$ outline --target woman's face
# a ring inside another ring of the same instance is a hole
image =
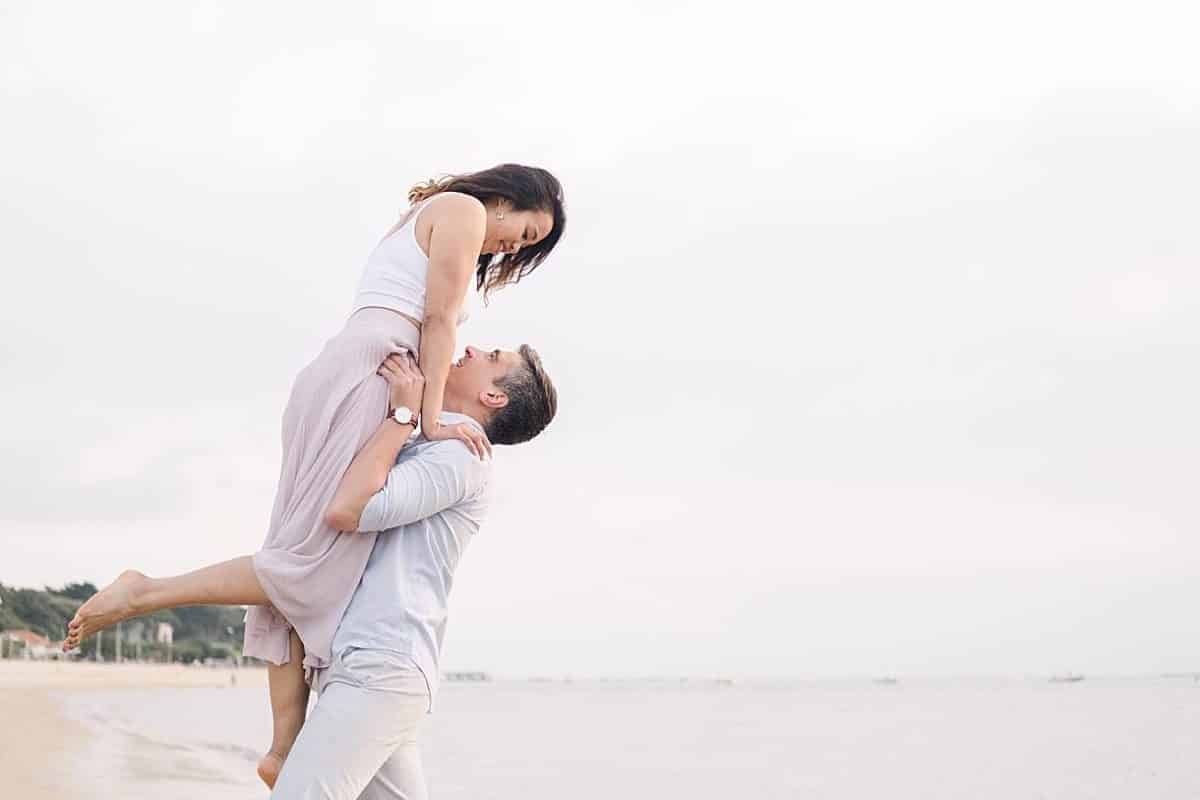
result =
[[[548,211],[514,211],[509,203],[504,202],[489,211],[482,253],[491,255],[504,254],[513,254],[544,239],[549,233],[553,225],[553,217]]]

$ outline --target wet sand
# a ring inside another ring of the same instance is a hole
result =
[[[0,774],[12,796],[33,800],[87,796],[81,788],[82,777],[73,770],[74,757],[86,743],[89,735],[85,727],[68,716],[63,709],[72,691],[129,688],[173,688],[248,686],[266,686],[266,671],[258,668],[233,669],[151,664],[119,664],[40,662],[14,660],[0,662]]]

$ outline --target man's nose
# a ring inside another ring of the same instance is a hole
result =
[[[475,349],[468,345],[465,349],[465,353],[469,359],[475,357]]]

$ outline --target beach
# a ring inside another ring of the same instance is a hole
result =
[[[108,690],[223,688],[233,685],[264,688],[267,674],[261,669],[215,669],[177,665],[124,663],[118,664],[0,660],[0,773],[12,797],[28,799],[85,797],[86,774],[82,774],[80,758],[94,743],[98,732],[69,710],[72,697]]]
[[[869,678],[762,681],[691,679],[495,680],[445,683],[420,738],[431,794],[440,800],[665,797],[717,800],[739,795],[774,800],[808,797],[852,800],[872,796],[917,800],[956,800],[1184,798],[1200,796],[1200,775],[1194,768],[1194,754],[1200,747],[1200,684],[1192,676],[1092,677],[1073,682],[1051,682],[1046,677],[926,679],[900,677],[881,682]],[[0,760],[12,798],[243,800],[268,796],[253,774],[253,764],[270,731],[263,671],[166,666],[0,662]]]

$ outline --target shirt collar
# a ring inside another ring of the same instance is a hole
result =
[[[475,419],[468,415],[447,411],[442,411],[440,418],[441,425],[453,425],[463,423],[467,424],[481,432],[484,432],[484,427]]]

